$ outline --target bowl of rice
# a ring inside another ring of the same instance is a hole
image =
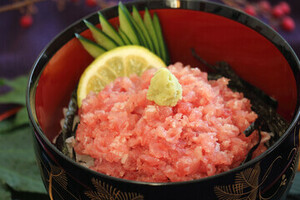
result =
[[[113,199],[123,200],[170,199],[214,199],[218,200],[235,199],[284,199],[292,183],[298,165],[299,151],[299,60],[289,44],[274,30],[262,22],[242,12],[217,3],[201,1],[178,1],[138,1],[124,4],[131,14],[135,8],[142,17],[148,10],[151,16],[158,16],[168,56],[164,70],[156,67],[144,70],[139,74],[118,77],[97,92],[90,92],[79,104],[74,105],[79,80],[85,70],[95,59],[84,47],[75,34],[92,40],[92,32],[87,28],[85,20],[100,28],[98,12],[79,20],[63,31],[48,44],[37,59],[30,74],[27,95],[27,108],[33,129],[35,151],[42,178],[51,200],[74,199],[78,200]],[[170,86],[162,84],[152,90],[154,79],[159,74],[167,73],[168,80],[176,80],[176,86],[180,94],[174,102],[161,106],[155,99],[161,90]],[[119,25],[118,5],[100,12],[117,31]],[[64,136],[65,127],[69,125],[70,135]]]

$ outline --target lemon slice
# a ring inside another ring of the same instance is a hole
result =
[[[128,76],[134,73],[140,75],[146,70],[151,68],[155,68],[166,67],[165,63],[156,55],[149,50],[143,47],[134,45],[128,45],[115,48],[104,53],[95,59],[85,70],[81,76],[79,82],[77,91],[77,95],[78,107],[80,107],[83,99],[91,92],[99,92],[108,84],[113,81],[118,77]]]

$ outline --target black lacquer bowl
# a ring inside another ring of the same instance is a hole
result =
[[[287,192],[293,180],[297,166],[299,143],[298,137],[299,131],[299,61],[291,48],[283,38],[268,26],[260,21],[239,11],[215,3],[194,1],[142,1],[126,4],[130,11],[133,4],[143,13],[144,8],[148,7],[151,13],[156,12],[160,19],[172,63],[179,61],[192,66],[200,66],[199,62],[192,55],[190,49],[194,48],[199,55],[209,63],[220,61],[227,61],[240,76],[273,97],[278,100],[278,113],[288,120],[290,125],[287,130],[266,152],[252,160],[230,171],[210,177],[192,181],[171,183],[150,183],[130,181],[112,177],[98,173],[83,167],[61,153],[52,143],[53,138],[59,133],[63,107],[67,106],[71,93],[75,88],[81,74],[86,67],[93,59],[88,55],[74,36],[75,31],[87,37],[92,37],[81,19],[56,36],[42,52],[33,67],[30,77],[27,95],[27,106],[34,132],[36,154],[45,186],[49,193],[50,199],[59,200],[80,200],[111,199],[122,200],[195,199],[214,199],[218,200],[235,199],[282,199]],[[118,26],[117,7],[104,9],[102,13],[114,26]],[[84,18],[95,24],[99,24],[97,12]]]

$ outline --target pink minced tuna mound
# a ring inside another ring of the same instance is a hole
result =
[[[233,92],[227,86],[229,79],[221,78],[215,81],[207,81],[207,74],[196,68],[184,67],[180,62],[167,67],[177,78],[182,86],[182,98],[175,107],[158,106],[154,102],[147,100],[146,96],[150,81],[156,70],[152,69],[144,72],[140,77],[133,75],[129,78],[125,77],[117,79],[98,94],[90,94],[83,102],[79,111],[80,121],[76,134],[75,150],[77,154],[88,155],[94,158],[94,165],[89,167],[96,171],[112,176],[132,180],[151,182],[171,182],[192,180],[214,175],[231,169],[238,166],[242,163],[249,151],[258,141],[258,132],[253,133],[250,137],[245,137],[243,131],[257,118],[257,114],[251,111],[250,101],[243,97],[242,93]],[[255,157],[267,149],[263,144],[269,137],[268,133],[262,132],[262,143],[256,151]]]

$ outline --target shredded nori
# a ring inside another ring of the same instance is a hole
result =
[[[77,130],[77,124],[74,129],[73,131],[74,119],[74,118],[77,113],[78,106],[77,105],[77,100],[76,89],[72,92],[71,97],[71,98],[69,102],[68,107],[64,120],[63,126],[61,131],[56,140],[55,144],[58,149],[63,153],[68,156],[69,154],[68,147],[67,149],[66,139],[72,136],[75,136],[76,128]]]
[[[246,157],[242,163],[243,164],[251,160],[253,155],[253,153],[259,146],[261,142],[262,137],[261,134],[261,129],[262,128],[258,127],[258,133],[259,137],[258,141],[249,151]]]
[[[258,129],[261,124],[261,118],[259,118],[256,120],[251,124],[249,125],[251,126],[247,127],[243,133],[244,133],[246,137],[250,136],[255,130],[259,130]]]

